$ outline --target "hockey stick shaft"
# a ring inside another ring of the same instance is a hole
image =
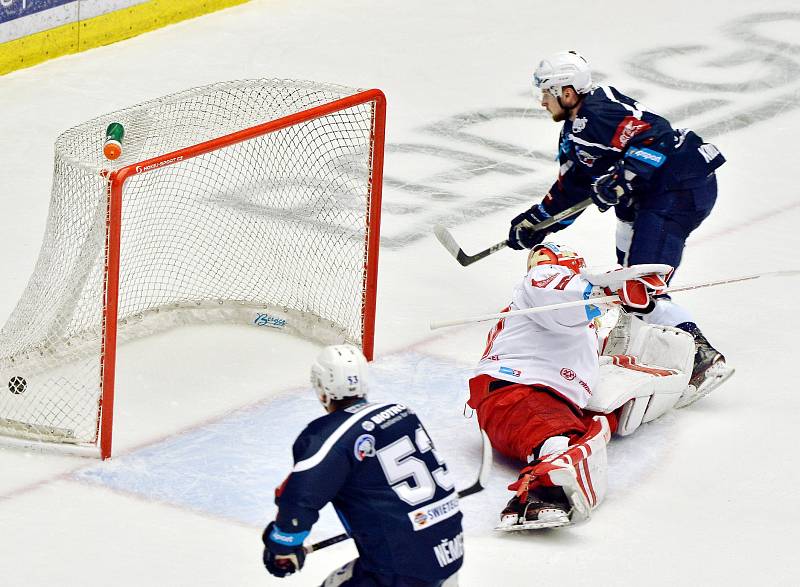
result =
[[[588,299],[510,311],[490,314],[455,320],[435,322],[430,323],[430,329],[433,330],[446,327],[492,320],[518,315],[527,315],[573,307],[619,302],[620,298],[616,294]],[[800,275],[800,270],[785,270],[725,279],[670,288],[666,289],[664,293],[673,293],[753,280],[766,277],[783,277]]]
[[[493,460],[491,444],[485,432],[481,430],[482,443],[481,448],[481,463],[477,480],[471,485],[457,492],[459,499],[479,492],[485,488],[491,469]],[[305,547],[306,555],[346,540],[352,537],[345,533],[343,533]]]
[[[455,240],[450,232],[443,225],[436,225],[434,228],[434,234],[440,242],[462,266],[467,266],[496,252],[508,246],[508,241],[504,240],[472,255],[465,253]],[[548,228],[564,219],[574,215],[583,210],[592,204],[592,199],[588,198],[545,220],[538,223],[532,227],[534,231],[539,231]]]

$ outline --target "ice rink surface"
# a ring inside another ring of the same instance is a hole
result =
[[[729,161],[719,172],[720,197],[711,217],[691,237],[674,285],[800,267],[795,138],[800,126],[800,11],[794,0],[772,0],[761,8],[746,0],[675,1],[653,5],[577,0],[566,5],[505,0],[448,2],[282,1],[257,0],[113,45],[0,77],[0,321],[10,314],[32,271],[45,228],[52,175],[52,144],[62,131],[101,114],[186,88],[226,80],[264,77],[308,79],[383,90],[389,103],[373,398],[405,401],[419,413],[462,486],[473,482],[480,450],[474,421],[461,416],[467,380],[484,347],[486,324],[430,332],[429,321],[492,312],[504,306],[524,268],[524,254],[506,250],[464,269],[432,238],[432,224],[445,222],[470,253],[503,239],[509,219],[537,199],[553,180],[558,129],[531,99],[529,76],[540,58],[556,50],[575,47],[588,57],[602,79],[718,145]],[[242,327],[189,327],[130,343],[120,349],[114,459],[109,462],[0,448],[0,583],[7,585],[318,585],[331,570],[355,556],[347,542],[309,556],[302,574],[280,581],[268,575],[261,565],[260,531],[273,515],[272,491],[289,469],[291,442],[307,421],[323,413],[307,386],[307,372],[318,346],[304,340]],[[707,399],[670,414],[611,446],[608,498],[586,526],[535,534],[497,535],[491,531],[517,468],[497,457],[488,490],[463,500],[467,551],[460,585],[798,585],[800,572],[794,545],[800,540],[795,431],[800,414],[796,379],[797,279],[767,279],[682,294],[679,298],[738,373]],[[591,210],[558,239],[579,249],[593,265],[613,263],[613,217]],[[321,540],[342,530],[330,512],[325,512],[311,539]]]

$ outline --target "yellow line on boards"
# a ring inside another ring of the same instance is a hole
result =
[[[171,24],[244,3],[250,0],[151,0],[86,20],[64,25],[0,44],[0,75],[37,64],[56,57],[79,52],[120,41]]]

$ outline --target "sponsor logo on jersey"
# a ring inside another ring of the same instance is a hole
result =
[[[667,159],[666,155],[650,149],[644,148],[638,149],[632,148],[627,151],[625,156],[638,160],[657,168],[661,166]]]
[[[360,402],[346,408],[343,410],[349,413],[354,414],[370,406],[371,404],[364,402],[362,403]]]
[[[354,446],[354,454],[357,460],[362,461],[366,458],[375,456],[375,437],[369,434],[363,434],[356,439]]]
[[[414,530],[415,531],[426,529],[438,523],[451,517],[460,511],[458,498],[456,493],[452,493],[444,498],[412,511],[407,514]]]
[[[620,122],[612,139],[611,146],[621,150],[625,148],[631,139],[638,134],[651,128],[650,124],[632,116],[627,116]]]
[[[541,280],[531,279],[531,286],[539,288],[546,288],[555,278],[563,274],[558,273],[554,273],[546,278]]]
[[[574,371],[568,368],[562,368],[560,372],[560,375],[565,379],[569,381],[571,381],[575,379],[576,375]]]
[[[591,154],[579,148],[576,153],[578,158],[580,162],[589,167],[593,166],[595,162],[599,157]]]
[[[520,377],[523,371],[515,369],[508,367],[502,366],[499,368],[499,372],[503,374],[510,375],[514,377]]]
[[[570,142],[568,136],[563,136],[559,148],[560,154],[568,155],[570,148]],[[555,158],[558,159],[558,156]]]
[[[256,326],[262,326],[276,328],[283,328],[287,324],[287,320],[273,316],[269,314],[263,313],[257,313],[255,318],[253,322]]]
[[[396,404],[370,417],[370,421],[379,426],[383,429],[389,426],[395,422],[407,416],[410,412],[404,404]]]
[[[374,430],[375,426],[375,424],[371,421],[367,420],[367,421],[362,422],[362,427],[365,431],[370,432]]]
[[[463,534],[461,532],[452,539],[442,539],[440,543],[433,548],[437,561],[440,567],[444,567],[455,562],[463,557]]]
[[[578,117],[573,121],[572,128],[572,132],[576,134],[579,133],[586,128],[587,122],[587,118]]]

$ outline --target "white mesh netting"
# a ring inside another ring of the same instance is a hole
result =
[[[222,321],[280,328],[324,342],[348,341],[361,345],[372,155],[374,102],[368,102],[128,178],[124,186],[120,257],[119,334],[122,339],[183,322]],[[66,132],[57,139],[52,197],[44,242],[34,272],[18,304],[0,333],[0,433],[29,439],[90,444],[97,442],[104,309],[108,188],[104,173],[356,94],[356,89],[292,80],[251,80],[221,83],[168,96],[93,120]],[[102,154],[105,129],[113,121],[124,125],[123,155],[112,164]]]

